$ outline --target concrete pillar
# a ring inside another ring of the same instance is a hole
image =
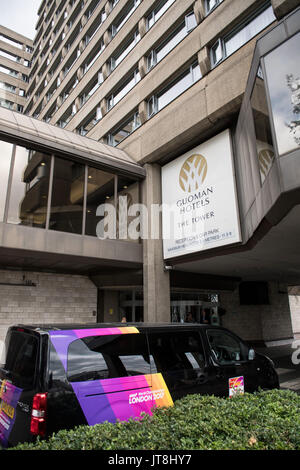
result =
[[[169,272],[164,272],[163,252],[161,234],[161,216],[159,223],[159,239],[151,239],[152,226],[156,223],[151,218],[151,208],[153,204],[161,204],[161,169],[159,165],[155,164],[147,164],[145,167],[148,175],[142,185],[142,202],[147,207],[148,213],[148,232],[146,238],[143,239],[143,273],[144,295],[144,322],[170,322],[170,283]]]

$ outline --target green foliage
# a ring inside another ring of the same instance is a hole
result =
[[[272,391],[261,391],[254,394],[247,394],[225,399],[212,396],[191,395],[175,402],[173,407],[155,410],[153,416],[143,415],[142,419],[112,424],[107,422],[93,426],[81,426],[69,431],[63,430],[53,435],[47,441],[39,440],[34,444],[23,444],[13,449],[60,450],[163,450],[242,450],[246,449],[263,450],[300,450],[300,396],[290,391],[274,390]]]

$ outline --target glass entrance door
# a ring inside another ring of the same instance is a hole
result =
[[[120,291],[120,308],[121,316],[120,320],[124,319],[124,321],[129,322],[143,322],[143,291],[140,289],[133,289],[126,291]]]
[[[208,324],[219,325],[220,323],[220,318],[218,312],[218,294],[203,293],[175,292],[177,291],[171,293],[171,322]]]

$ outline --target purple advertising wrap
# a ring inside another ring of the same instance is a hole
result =
[[[72,387],[84,414],[89,425],[93,425],[101,422],[108,421],[113,423],[119,420],[126,420],[139,417],[143,411],[148,414],[152,414],[152,409],[158,407],[173,406],[173,401],[161,373],[156,374],[140,375],[89,381],[71,382]],[[139,334],[138,328],[132,327],[121,327],[119,328],[103,328],[75,330],[50,331],[50,338],[59,356],[66,371],[67,371],[67,358],[68,348],[71,343],[77,339],[93,336],[129,334]]]
[[[15,421],[16,407],[23,389],[21,389],[15,386],[6,380],[3,380],[1,384],[0,393],[0,442],[3,447],[7,446],[9,436]]]

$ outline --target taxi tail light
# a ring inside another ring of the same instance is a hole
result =
[[[31,417],[30,430],[31,433],[38,436],[44,437],[46,433],[46,423],[47,401],[47,393],[39,393],[34,396],[33,400]]]

